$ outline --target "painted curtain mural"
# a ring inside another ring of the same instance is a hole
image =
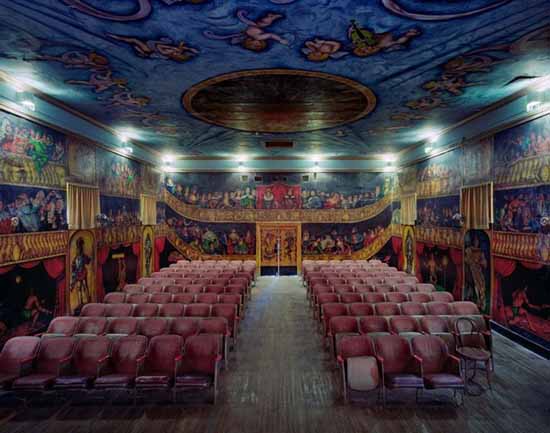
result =
[[[416,191],[419,197],[426,197],[459,194],[460,188],[462,184],[462,176],[461,161],[462,149],[459,148],[419,163],[416,168]]]
[[[209,223],[193,221],[182,217],[167,207],[166,212],[167,223],[169,227],[174,228],[177,234],[182,241],[206,255],[254,255],[256,252],[256,237],[255,239],[256,228],[255,224],[245,223]]]
[[[302,254],[304,257],[311,256],[332,254],[330,255],[346,256],[367,247],[377,239],[386,227],[391,224],[392,210],[389,205],[382,213],[373,218],[359,223],[341,224],[302,224]]]
[[[490,314],[491,310],[491,259],[490,240],[488,234],[482,230],[470,230],[466,232],[464,240],[464,290],[463,299],[476,303],[483,314]]]
[[[141,246],[138,242],[137,244],[116,246],[108,249],[105,261],[101,264],[102,270],[102,281],[104,293],[116,291],[121,291],[126,284],[136,283],[139,275],[139,253]]]
[[[458,195],[451,196],[417,199],[417,224],[424,227],[457,227],[457,222],[453,218],[453,216],[459,213],[460,199]]]
[[[65,265],[64,256],[51,259],[24,263],[0,268],[0,349],[10,337],[30,335],[45,331],[49,323],[55,315],[63,314],[64,310],[65,278]]]
[[[421,242],[417,242],[416,247],[417,258],[416,265],[416,274],[419,281],[433,284],[437,290],[451,292],[457,300],[461,299],[462,265],[462,250],[451,248],[445,246],[429,245]]]
[[[332,173],[247,173],[183,173],[179,174],[170,174],[165,181],[165,188],[182,202],[204,208],[221,209],[294,209],[298,208],[309,209],[326,209],[357,208],[372,204],[390,192],[392,188],[392,176],[384,174],[362,173],[348,173],[344,174]]]

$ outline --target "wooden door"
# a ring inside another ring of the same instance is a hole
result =
[[[271,223],[259,223],[257,226],[257,258],[258,266],[266,266],[297,267],[297,271],[300,272],[301,262],[301,224]]]

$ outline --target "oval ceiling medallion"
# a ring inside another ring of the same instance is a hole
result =
[[[194,116],[208,123],[244,131],[274,133],[303,132],[335,127],[360,119],[372,111],[376,104],[376,98],[373,92],[365,86],[349,79],[330,74],[308,71],[280,69],[242,71],[220,75],[197,84],[184,93],[182,100],[185,109]]]

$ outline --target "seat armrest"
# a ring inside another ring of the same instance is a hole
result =
[[[415,363],[415,367],[417,371],[418,374],[422,377],[423,377],[423,359],[419,356],[415,354],[413,354],[413,359]]]
[[[71,365],[72,355],[66,357],[59,360],[58,371],[58,376],[60,376],[68,370],[68,369]]]
[[[103,357],[97,360],[97,372],[96,374],[98,378],[99,377],[102,376],[105,372],[109,363],[110,359],[110,355],[107,355]]]
[[[29,358],[22,359],[19,364],[19,376],[23,376],[29,374],[29,373],[32,368],[33,363],[35,359],[35,357],[27,357]]]
[[[459,358],[453,355],[448,355],[447,366],[447,367],[450,372],[459,376],[461,375],[460,360]]]
[[[340,364],[344,364],[344,360],[342,356],[341,355],[337,355],[337,362]]]
[[[144,355],[136,359],[136,375],[139,376],[139,375],[143,369],[146,358],[146,355]]]

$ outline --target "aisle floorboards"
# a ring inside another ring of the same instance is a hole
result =
[[[21,433],[45,432],[174,433],[184,432],[205,433],[266,433],[309,432],[343,433],[368,432],[423,432],[467,433],[538,432],[545,431],[550,423],[550,371],[548,362],[496,334],[496,372],[493,378],[493,391],[478,397],[467,397],[464,406],[456,408],[449,403],[450,395],[425,392],[421,404],[414,404],[414,395],[397,393],[390,394],[390,407],[385,410],[371,405],[344,405],[340,395],[339,376],[323,350],[306,302],[304,290],[296,277],[262,277],[258,282],[241,328],[237,352],[232,353],[231,371],[223,373],[220,396],[216,407],[204,405],[178,406],[163,403],[133,406],[116,404],[112,406],[90,404],[59,407],[35,406],[15,412],[8,408],[0,408],[0,432]]]

